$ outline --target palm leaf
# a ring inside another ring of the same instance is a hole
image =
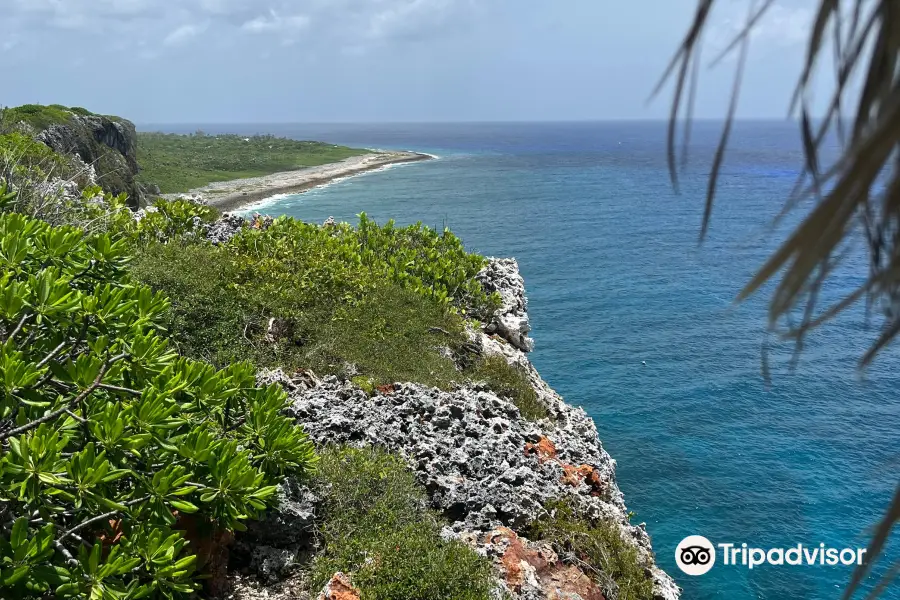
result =
[[[781,322],[788,324],[782,337],[795,340],[795,361],[802,349],[805,335],[863,299],[869,315],[873,307],[881,308],[885,319],[880,331],[860,362],[862,368],[874,361],[881,350],[900,336],[900,3],[895,0],[850,0],[850,13],[842,12],[841,0],[820,0],[809,33],[805,59],[790,105],[790,112],[798,119],[804,159],[800,175],[775,224],[806,200],[814,203],[813,208],[738,294],[738,302],[759,291],[766,282],[777,281],[768,309],[770,330],[776,330]],[[668,169],[674,188],[678,188],[677,164],[685,165],[697,74],[692,70],[690,86],[685,85],[690,65],[697,62],[703,35],[716,0],[699,0],[692,23],[652,94],[657,96],[667,83],[675,82],[667,136]],[[701,241],[711,226],[717,185],[733,123],[750,34],[774,3],[769,0],[750,1],[746,25],[713,61],[714,65],[735,51],[739,52],[735,81],[725,121],[712,164],[700,233]],[[819,293],[848,247],[860,238],[869,252],[869,275],[866,282],[830,306],[819,307]],[[876,528],[864,563],[856,570],[843,598],[852,598],[880,556],[895,524],[900,520],[900,486],[888,510]],[[823,60],[830,39],[835,86],[823,118],[814,120],[807,101],[813,86],[815,73]],[[822,165],[822,143],[834,134],[841,145],[841,154],[831,165]],[[900,565],[893,565],[868,595],[876,598],[900,574]],[[681,119],[687,123],[682,134],[681,162],[678,158],[676,140]],[[855,105],[850,131],[844,129],[844,109]],[[768,342],[763,343],[763,375],[768,380]],[[798,309],[803,316],[797,325],[790,318]],[[859,91],[855,93],[854,76],[862,79]],[[687,111],[681,100],[688,93]]]

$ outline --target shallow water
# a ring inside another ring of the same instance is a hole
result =
[[[702,578],[683,575],[674,564],[675,545],[686,535],[699,534],[713,540],[768,548],[797,545],[865,546],[867,528],[877,521],[896,486],[900,445],[900,346],[888,349],[862,379],[855,364],[875,335],[859,311],[851,312],[810,338],[796,373],[787,368],[791,346],[772,347],[773,383],[768,391],[760,374],[766,292],[735,308],[732,301],[785,232],[766,228],[792,185],[800,159],[796,127],[781,123],[739,123],[721,185],[708,240],[697,245],[708,162],[718,131],[714,124],[700,123],[693,137],[693,160],[682,180],[682,195],[674,195],[665,166],[662,123],[339,126],[203,126],[205,131],[262,132],[355,145],[433,152],[442,158],[356,177],[297,196],[281,197],[264,211],[320,222],[330,216],[352,222],[362,210],[375,219],[450,226],[473,251],[517,258],[526,281],[537,347],[532,359],[542,374],[569,402],[584,406],[595,419],[604,445],[618,461],[618,480],[637,521],[646,521],[660,563],[685,589],[684,598],[769,599],[837,598],[851,571],[845,566],[716,567]],[[866,262],[857,257],[836,275],[825,297],[835,299],[861,282]],[[889,551],[894,559],[900,558],[896,542]],[[900,599],[896,586],[884,597]]]

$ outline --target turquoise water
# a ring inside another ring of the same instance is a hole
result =
[[[264,211],[319,222],[330,216],[352,222],[361,210],[376,219],[450,226],[475,252],[517,258],[526,281],[537,348],[532,359],[542,374],[569,402],[584,406],[595,419],[606,449],[618,460],[618,478],[628,504],[651,533],[660,564],[685,588],[684,598],[767,599],[837,598],[850,573],[850,567],[772,566],[750,570],[719,565],[702,578],[682,575],[673,561],[676,543],[689,534],[763,548],[826,544],[838,547],[866,546],[866,529],[880,517],[897,483],[900,442],[900,346],[887,350],[863,379],[855,365],[875,334],[860,311],[852,312],[811,337],[795,373],[788,369],[791,346],[774,344],[771,352],[773,381],[768,390],[759,372],[765,324],[765,293],[735,308],[731,300],[785,233],[767,228],[792,184],[800,158],[795,126],[776,123],[740,123],[722,181],[709,239],[697,246],[708,162],[718,129],[702,122],[693,136],[693,160],[683,179],[681,196],[673,193],[665,167],[664,130],[661,123],[220,127],[240,134],[261,131],[348,144],[421,150],[439,155],[439,160],[397,167],[351,179],[268,205]],[[861,282],[866,262],[858,256],[839,271],[825,295],[832,300]],[[896,586],[885,597],[900,599]],[[896,543],[890,556],[900,559]]]

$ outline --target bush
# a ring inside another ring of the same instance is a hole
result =
[[[303,431],[281,414],[287,395],[277,387],[255,389],[253,366],[239,362],[219,372],[209,365],[179,357],[170,350],[158,324],[169,303],[164,296],[130,282],[126,275],[127,245],[106,235],[87,236],[72,227],[55,227],[15,214],[0,214],[0,479],[0,597],[31,598],[60,597],[118,599],[190,597],[198,586],[193,574],[215,556],[190,554],[223,531],[243,528],[242,521],[256,516],[273,501],[275,485],[286,474],[302,475],[310,471],[316,457]],[[190,547],[182,529],[193,531]]]
[[[268,229],[247,228],[227,245],[216,247],[198,240],[191,232],[211,215],[202,214],[203,208],[185,203],[157,202],[157,213],[149,213],[129,235],[145,248],[132,268],[136,278],[173,298],[173,311],[168,322],[178,348],[192,356],[204,357],[221,366],[237,359],[251,358],[260,365],[311,368],[320,373],[341,373],[349,362],[377,384],[414,381],[446,388],[462,377],[444,349],[456,349],[465,342],[463,313],[491,310],[497,297],[486,295],[474,278],[485,259],[465,252],[459,239],[446,231],[442,235],[420,225],[407,228],[379,227],[362,215],[359,229],[345,224],[328,227],[279,218]],[[152,243],[169,238],[168,244]]]
[[[63,124],[71,121],[72,113],[67,107],[59,105],[46,106],[33,104],[28,104],[13,108],[5,108],[0,115],[0,124],[6,128],[13,127],[21,123],[25,123],[37,131],[41,131],[54,124]]]
[[[291,369],[309,368],[321,374],[340,374],[350,362],[375,385],[400,381],[415,381],[445,387],[460,376],[451,360],[439,354],[438,347],[458,344],[462,337],[462,320],[431,300],[390,282],[372,283],[366,296],[343,305],[328,294],[305,294],[300,284],[290,280],[278,286],[280,279],[252,266],[246,266],[226,248],[207,244],[171,242],[167,244],[150,244],[131,266],[134,276],[145,284],[165,292],[173,301],[165,323],[178,350],[186,355],[205,359],[219,366],[247,358],[262,366],[279,366]],[[269,331],[270,318],[280,323],[278,335],[272,337]],[[307,284],[315,276],[307,273]]]
[[[488,296],[474,277],[485,265],[484,257],[466,252],[461,241],[447,229],[440,233],[419,223],[398,229],[392,220],[380,227],[362,212],[357,229],[345,224],[321,226],[287,218],[276,219],[272,226],[265,229],[248,229],[232,240],[231,246],[245,263],[255,265],[284,281],[294,280],[294,290],[309,295],[330,295],[338,302],[358,300],[370,288],[366,286],[374,281],[389,280],[401,286],[464,313],[480,314],[494,311],[500,299],[495,295]],[[272,282],[272,292],[277,294],[284,289],[279,282]]]
[[[534,421],[549,417],[549,412],[547,408],[539,399],[524,370],[508,363],[503,356],[492,355],[479,359],[467,372],[468,377],[474,381],[480,381],[484,383],[497,395],[508,399],[516,405],[524,418]]]
[[[491,597],[492,584],[490,563],[460,542],[443,540],[440,535],[441,524],[436,514],[427,507],[425,494],[401,459],[378,449],[330,449],[323,451],[316,483],[326,497],[320,530],[324,552],[314,560],[312,571],[312,588],[319,590],[336,571],[352,572],[354,584],[360,589],[363,600],[486,600]]]
[[[163,323],[176,349],[183,355],[206,360],[219,367],[241,360],[254,359],[259,366],[269,366],[256,352],[256,341],[251,341],[251,336],[255,337],[265,321],[264,315],[243,307],[233,284],[239,279],[239,271],[224,248],[205,244],[182,244],[174,242],[169,244],[155,243],[136,255],[131,267],[132,275],[142,283],[165,293],[171,300],[171,307],[165,316]]]
[[[0,134],[0,176],[8,177],[17,169],[21,172],[39,170],[44,174],[54,174],[58,176],[69,171],[69,164],[67,159],[53,151],[51,148],[27,135],[19,133]]]
[[[648,574],[647,566],[640,560],[637,549],[622,538],[620,529],[616,524],[601,520],[593,520],[578,513],[569,503],[562,501],[546,506],[548,515],[532,524],[524,534],[530,539],[550,541],[561,556],[574,555],[583,567],[584,563],[594,569],[594,577],[601,586],[606,578],[611,578],[618,587],[620,600],[650,600],[654,598],[653,583]]]

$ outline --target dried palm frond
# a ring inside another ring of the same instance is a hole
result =
[[[861,368],[869,364],[883,348],[900,334],[900,0],[820,0],[810,29],[806,58],[789,111],[798,119],[805,160],[800,177],[779,218],[804,201],[811,201],[814,207],[739,294],[738,301],[747,298],[768,281],[778,279],[768,310],[770,327],[775,331],[780,323],[788,323],[781,335],[795,341],[798,353],[807,333],[859,301],[866,301],[867,308],[879,307],[884,317],[883,327],[860,361]],[[675,88],[668,129],[668,165],[673,186],[678,187],[678,122],[686,121],[682,133],[682,165],[689,133],[700,43],[716,0],[699,0],[693,21],[654,92],[654,96],[671,80]],[[700,234],[702,241],[710,225],[719,174],[731,131],[747,49],[753,28],[771,7],[774,0],[751,0],[745,25],[714,63],[733,51],[739,53],[736,76],[728,112],[712,166]],[[817,313],[819,293],[843,255],[848,243],[862,238],[869,252],[869,273],[865,282],[841,300]],[[844,598],[853,597],[900,518],[900,486],[870,543],[867,561],[856,570]],[[809,103],[814,73],[828,57],[823,56],[831,45],[835,85],[823,118],[814,120]],[[823,165],[823,142],[833,135],[841,142],[840,154],[833,164]],[[896,565],[872,591],[876,596],[898,574]],[[789,316],[798,309],[803,315],[799,323],[792,323]],[[858,93],[851,83],[857,78],[862,82]],[[851,109],[847,124],[844,111]]]

